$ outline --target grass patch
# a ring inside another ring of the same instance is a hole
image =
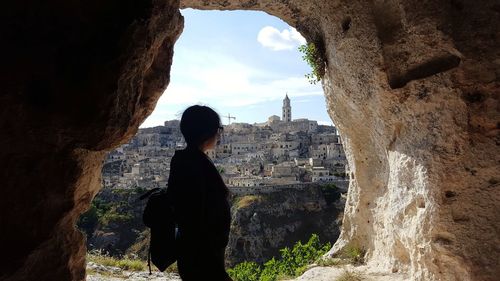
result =
[[[165,272],[172,273],[179,273],[178,271],[177,262],[174,262],[173,264],[168,267],[165,271]]]
[[[366,252],[361,248],[355,245],[347,245],[342,251],[340,257],[349,260],[349,262],[355,265],[359,265],[364,263],[364,256]]]
[[[245,208],[257,202],[261,202],[262,201],[262,197],[258,195],[246,195],[241,197],[240,197],[236,204],[238,209],[243,208]]]
[[[111,278],[111,277],[118,278],[123,278],[123,276],[120,271],[120,274],[112,272],[100,271],[92,269],[86,269],[86,272],[87,276],[101,276]]]
[[[342,274],[342,275],[336,278],[335,281],[362,281],[365,279],[358,273],[357,273],[345,270]]]
[[[365,250],[353,244],[345,246],[340,252],[335,253],[334,257],[320,257],[316,262],[319,266],[323,266],[327,267],[332,266],[339,266],[349,264],[356,265],[360,265],[364,264],[364,257],[366,253]]]
[[[107,266],[117,267],[123,270],[132,271],[145,271],[147,268],[147,263],[139,259],[124,257],[120,259],[103,254],[99,253],[89,253],[87,256],[87,260],[95,263],[100,265]]]
[[[141,232],[135,241],[126,251],[126,255],[136,255],[139,259],[146,260],[148,255],[150,242],[150,232],[149,228],[146,228],[145,230]]]
[[[338,266],[346,264],[346,261],[342,259],[338,258],[321,258],[315,263],[319,266],[326,267]]]

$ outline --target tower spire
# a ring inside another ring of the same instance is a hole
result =
[[[291,122],[291,109],[290,100],[286,91],[286,95],[283,101],[282,114],[282,120],[285,122]]]

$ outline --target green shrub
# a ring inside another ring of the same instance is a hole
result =
[[[261,268],[257,263],[253,262],[244,262],[237,265],[232,269],[228,269],[228,273],[234,280],[245,281],[259,281],[259,280],[261,273]]]
[[[127,213],[123,213],[119,212],[117,207],[113,206],[110,210],[101,215],[98,222],[104,226],[108,226],[111,223],[126,223],[132,220],[133,218],[132,214]]]
[[[338,189],[338,188],[335,184],[331,183],[329,184],[327,184],[321,185],[321,189],[324,191],[332,191]]]
[[[278,261],[274,258],[272,258],[272,259],[266,262],[260,276],[259,280],[262,281],[274,281],[278,279],[278,275],[279,276],[283,274],[280,274],[280,262]]]
[[[145,189],[147,188],[140,187],[138,186],[134,188],[134,193],[137,195],[141,195],[149,190]]]
[[[111,266],[121,268],[122,270],[135,271],[143,271],[147,269],[147,265],[144,261],[137,259],[127,257],[119,258],[115,258],[108,255],[103,254],[99,252],[92,252],[87,255],[87,260],[94,262],[94,263],[106,266]]]
[[[227,271],[233,279],[237,281],[274,281],[285,278],[289,278],[299,276],[306,270],[308,265],[312,263],[328,251],[331,247],[330,243],[321,244],[318,235],[313,234],[307,243],[298,242],[291,248],[285,248],[280,250],[280,255],[279,259],[273,258],[265,263],[262,267],[253,262],[248,262],[240,263],[233,268]]]

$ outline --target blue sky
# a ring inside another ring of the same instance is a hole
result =
[[[253,123],[266,121],[268,116],[275,115],[281,116],[282,100],[287,92],[291,100],[292,110],[292,118],[306,118],[317,121],[321,124],[332,124],[326,110],[325,99],[320,85],[311,85],[303,75],[310,72],[310,67],[301,59],[302,55],[296,48],[305,42],[302,36],[294,29],[280,19],[262,12],[242,11],[203,11],[187,9],[181,11],[185,19],[184,30],[175,46],[170,84],[159,100],[154,111],[140,127],[149,127],[162,125],[165,120],[179,119],[184,109],[193,104],[201,104],[211,106],[221,115],[237,116],[235,122]],[[227,124],[227,119],[223,118],[223,123]]]

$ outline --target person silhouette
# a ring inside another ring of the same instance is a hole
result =
[[[228,196],[229,192],[218,171],[205,152],[209,149],[214,149],[220,137],[223,128],[219,116],[211,107],[195,105],[188,108],[183,112],[180,123],[180,129],[187,145],[185,149],[176,151],[171,161],[167,192],[172,196],[174,209],[174,217],[178,226],[178,231],[176,239],[177,265],[182,281],[196,281],[200,280],[221,281],[232,281],[225,269],[225,249],[228,243],[231,217]]]

